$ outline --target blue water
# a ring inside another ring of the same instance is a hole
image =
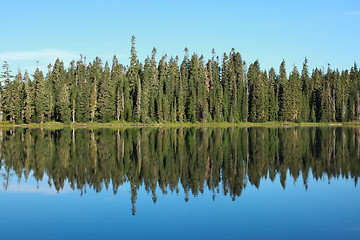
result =
[[[360,131],[358,127],[302,127],[296,128],[149,128],[95,129],[0,129],[0,239],[217,239],[360,239],[360,191],[357,185],[360,174]]]
[[[112,191],[111,187],[98,193],[89,188],[81,195],[81,190],[73,190],[67,185],[58,192],[48,184],[46,176],[39,184],[30,176],[26,182],[23,177],[20,181],[13,177],[7,190],[1,189],[0,194],[1,217],[0,219],[1,239],[265,239],[360,239],[360,191],[355,185],[354,180],[341,178],[329,180],[325,177],[317,181],[309,176],[308,187],[306,191],[301,177],[295,182],[288,172],[285,191],[281,186],[279,176],[273,181],[262,178],[258,189],[249,183],[241,196],[234,201],[220,189],[213,201],[213,191],[205,188],[204,193],[197,196],[189,195],[189,201],[185,202],[185,193],[181,187],[178,193],[169,191],[165,194],[157,188],[157,201],[154,205],[151,194],[147,193],[143,186],[139,189],[136,202],[136,216],[131,215],[131,201],[130,184],[126,183],[120,186],[116,195]]]

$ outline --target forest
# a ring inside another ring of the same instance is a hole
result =
[[[340,178],[350,179],[356,186],[360,175],[360,130],[356,127],[334,127],[248,128],[241,127],[219,128],[147,128],[97,129],[64,127],[59,130],[33,128],[0,129],[0,180],[5,190],[12,184],[17,185],[21,179],[27,180],[33,178],[37,181],[47,181],[49,185],[59,191],[68,186],[82,194],[92,190],[99,192],[106,189],[117,193],[124,184],[129,183],[131,190],[132,213],[135,214],[137,195],[140,188],[144,187],[155,203],[158,195],[164,195],[181,191],[185,193],[184,200],[188,201],[192,195],[196,196],[210,190],[215,201],[216,196],[224,194],[234,200],[242,195],[247,186],[254,186],[259,189],[265,178],[280,183],[284,190],[288,184],[301,184],[306,189],[313,187],[314,180],[336,181]]]
[[[0,100],[0,121],[8,121],[12,123],[40,123],[54,121],[66,123],[107,122],[134,122],[151,123],[174,122],[275,122],[347,122],[360,121],[360,73],[356,64],[349,70],[335,70],[330,68],[309,70],[306,57],[300,72],[295,65],[288,75],[284,60],[280,65],[278,75],[274,68],[262,71],[258,60],[248,66],[239,53],[232,49],[229,54],[224,53],[221,58],[212,50],[212,58],[206,61],[203,56],[194,53],[190,56],[186,47],[183,60],[165,55],[156,62],[157,48],[152,49],[152,54],[142,63],[137,59],[134,35],[131,40],[131,54],[129,67],[119,63],[117,57],[113,56],[112,67],[106,60],[105,65],[98,56],[90,63],[82,55],[78,61],[72,61],[67,69],[58,58],[53,65],[49,64],[46,75],[38,67],[31,76],[26,70],[24,74],[19,70],[14,77],[8,63],[4,62],[1,77]]]

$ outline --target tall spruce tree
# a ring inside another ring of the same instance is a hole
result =
[[[76,68],[75,75],[77,86],[77,94],[75,114],[75,118],[77,122],[87,122],[90,120],[90,116],[89,111],[90,113],[89,104],[90,94],[91,82],[89,78],[89,75],[83,58],[82,55],[80,60],[76,62]]]
[[[254,122],[263,122],[267,120],[267,104],[266,100],[267,96],[267,72],[261,73],[259,63],[257,59],[254,63],[249,66],[248,76],[249,86],[249,121]]]
[[[212,119],[217,122],[221,121],[222,119],[222,87],[220,79],[220,75],[219,58],[215,56],[215,51],[213,48],[212,53],[212,59],[208,61],[207,66],[207,70],[209,74],[210,82],[209,103],[209,110],[211,114]]]
[[[111,76],[110,69],[108,63],[106,61],[102,76],[100,79],[98,92],[97,97],[97,106],[98,118],[100,122],[109,122],[113,120],[114,112],[114,107],[115,105],[113,99],[113,86],[111,82]]]
[[[54,66],[53,66],[51,74],[47,77],[50,82],[54,98],[53,99],[54,113],[54,117],[56,121],[61,121],[61,114],[60,109],[64,110],[63,106],[59,105],[62,100],[61,100],[59,96],[60,92],[64,90],[64,84],[67,84],[66,73],[66,72],[64,68],[64,63],[58,58],[55,62]]]
[[[23,92],[23,88],[22,75],[20,70],[19,68],[17,75],[16,75],[13,83],[12,84],[11,100],[10,113],[13,123],[17,122],[18,123],[23,121],[23,111],[22,113],[23,105],[23,96],[24,96]]]
[[[75,62],[74,60],[70,62],[70,67],[69,67],[67,72],[66,73],[66,77],[68,85],[69,91],[69,97],[71,112],[71,121],[74,122],[75,122],[76,112],[77,106],[76,108],[78,96],[78,78],[76,78],[76,69]]]
[[[46,102],[49,101],[46,96],[45,82],[44,77],[42,71],[41,71],[37,68],[33,76],[35,84],[34,88],[35,90],[35,108],[36,122],[38,122],[43,123],[45,119],[46,107]]]
[[[32,118],[34,115],[34,97],[35,99],[34,92],[32,86],[32,84],[29,78],[28,72],[26,71],[25,70],[24,79],[24,118],[26,123],[30,123],[32,122]]]
[[[133,120],[138,121],[142,120],[141,119],[140,113],[141,115],[141,80],[140,78],[141,66],[137,58],[137,55],[135,47],[135,37],[133,34],[131,41],[131,51],[130,64],[129,68],[127,72],[127,76],[129,83],[131,92],[130,92],[133,103],[134,103],[133,108],[134,113],[133,118],[134,116]]]
[[[310,84],[310,78],[308,69],[307,58],[305,58],[301,75],[301,85],[302,89],[301,100],[302,103],[300,107],[300,114],[299,119],[306,122],[311,120],[310,113],[311,105],[310,107],[311,92],[312,90]]]
[[[57,106],[57,111],[58,117],[61,122],[65,123],[69,122],[71,117],[70,98],[69,89],[68,85],[64,82],[57,97],[58,101]]]
[[[300,112],[302,104],[301,102],[302,98],[301,89],[301,83],[299,73],[296,67],[295,65],[289,77],[289,81],[284,96],[287,101],[284,105],[284,120],[289,121],[294,121],[298,120],[300,116]]]
[[[278,103],[278,98],[277,94],[278,92],[278,88],[276,80],[276,74],[274,68],[271,68],[268,75],[269,82],[268,85],[268,120],[271,121],[276,121],[278,117],[279,106]]]
[[[12,80],[10,80],[14,77],[11,75],[12,70],[11,72],[9,65],[5,60],[4,63],[2,67],[3,69],[3,73],[2,71],[1,77],[3,80],[1,81],[0,98],[0,108],[1,106],[0,113],[0,121],[3,121],[3,119],[7,120],[11,106],[11,98],[12,84]],[[12,121],[12,118],[8,120]]]
[[[187,109],[188,109],[186,105],[187,103],[188,89],[189,66],[190,66],[188,53],[188,49],[186,47],[184,50],[185,53],[184,58],[180,66],[179,81],[179,88],[178,107],[178,120],[181,122],[186,121],[188,120],[187,115]]]
[[[178,59],[177,57],[175,58],[170,58],[168,65],[168,76],[167,80],[168,84],[167,84],[165,92],[168,100],[168,103],[170,107],[170,116],[169,120],[174,123],[177,119],[178,106],[177,101],[179,94],[179,88],[178,90],[179,82],[179,72]]]
[[[286,119],[288,116],[288,105],[290,100],[289,97],[291,97],[289,93],[287,85],[288,85],[288,82],[286,72],[285,61],[283,60],[280,66],[278,79],[279,85],[279,120],[281,121],[288,120]]]
[[[112,89],[113,93],[112,101],[114,102],[115,106],[115,116],[114,116],[117,121],[119,121],[123,119],[124,107],[124,88],[124,73],[125,69],[121,64],[120,65],[116,56],[114,56],[113,59],[113,63],[111,71],[111,82],[113,90]]]

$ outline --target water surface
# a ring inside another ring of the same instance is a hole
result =
[[[74,239],[78,238],[97,239],[253,239],[273,238],[282,239],[340,239],[360,239],[360,194],[357,183],[360,172],[360,127],[321,127],[265,128],[248,128],[144,128],[110,129],[75,129],[65,128],[60,130],[30,129],[0,130],[1,180],[0,203],[2,207],[0,222],[2,239]]]

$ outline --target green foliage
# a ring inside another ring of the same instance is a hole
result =
[[[44,77],[42,71],[41,71],[37,68],[33,76],[34,77],[35,87],[35,110],[36,122],[40,122],[43,123],[45,119],[45,115],[47,106],[47,102],[49,101],[46,96],[45,82]]]
[[[214,192],[213,198],[219,193],[229,196],[233,199],[238,198],[249,185],[258,188],[265,177],[273,181],[280,181],[281,185],[286,189],[287,177],[291,177],[295,183],[303,182],[303,186],[307,190],[309,177],[320,180],[326,175],[329,180],[340,178],[353,179],[356,183],[359,176],[360,163],[358,155],[358,141],[348,141],[359,137],[358,129],[350,127],[272,128],[236,128],[232,127],[216,128],[159,128],[89,129],[65,127],[57,130],[34,128],[36,129],[18,128],[14,130],[0,129],[1,134],[0,143],[3,169],[10,169],[14,174],[3,179],[4,187],[25,180],[31,175],[38,181],[42,181],[45,176],[51,186],[59,192],[68,182],[71,187],[85,193],[89,188],[97,192],[111,188],[115,195],[126,181],[131,187],[132,214],[136,214],[136,198],[139,186],[143,186],[156,202],[158,192],[165,194],[184,188],[186,202],[190,193],[196,196],[207,188]],[[64,125],[54,122],[43,124],[55,127]]]
[[[69,89],[66,83],[65,82],[60,90],[58,97],[58,103],[57,103],[59,119],[61,122],[65,122],[70,121],[70,114],[71,114],[69,94]]]
[[[77,62],[72,61],[66,70],[63,62],[57,59],[53,65],[48,64],[48,71],[45,77],[40,70],[36,68],[32,81],[26,71],[22,78],[20,70],[14,78],[6,61],[1,75],[0,102],[0,121],[23,122],[27,123],[48,121],[97,122],[105,123],[113,121],[150,123],[163,122],[254,122],[277,121],[302,122],[329,122],[360,121],[360,72],[356,64],[349,70],[339,71],[328,68],[326,72],[316,68],[310,75],[306,57],[300,74],[296,67],[287,76],[285,62],[281,63],[278,75],[272,67],[269,72],[261,70],[259,60],[251,64],[248,69],[240,54],[233,49],[220,60],[213,48],[211,60],[205,61],[203,56],[195,53],[189,57],[189,50],[185,48],[185,55],[180,64],[178,57],[161,56],[158,64],[156,60],[157,49],[153,48],[151,56],[145,59],[144,65],[138,60],[135,45],[135,36],[131,38],[130,65],[125,68],[114,55],[111,68],[107,61],[104,66],[101,59],[97,57],[89,64],[83,56]]]

